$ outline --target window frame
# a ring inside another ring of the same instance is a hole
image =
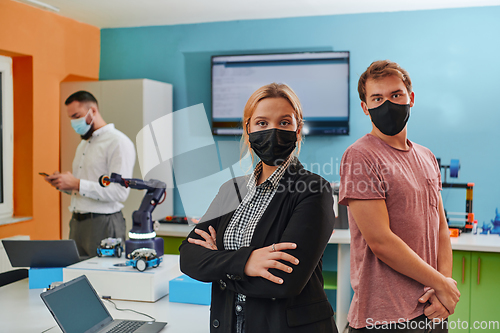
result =
[[[3,56],[0,56],[1,88],[1,96],[2,136],[2,149],[3,177],[2,175],[3,184],[1,184],[3,193],[3,202],[0,203],[0,219],[7,219],[13,217],[13,111],[13,86],[12,63],[12,58]]]

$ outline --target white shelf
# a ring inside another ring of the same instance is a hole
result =
[[[156,232],[157,236],[163,236],[182,237],[184,238],[188,236],[188,235],[194,227],[194,225],[180,224],[164,223],[160,223],[160,227],[159,228]]]
[[[479,234],[475,235],[469,233],[463,234],[458,237],[451,237],[452,250],[457,250],[472,251],[489,252],[500,252],[500,235],[492,234],[487,235],[483,235]]]
[[[159,228],[156,232],[158,236],[186,237],[191,231],[194,227],[193,225],[165,223],[161,223]],[[332,235],[328,243],[335,244],[350,244],[350,233],[348,229],[336,229]]]
[[[348,229],[335,229],[329,240],[328,244],[350,244],[350,230]]]

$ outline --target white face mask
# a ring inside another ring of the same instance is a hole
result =
[[[86,124],[86,118],[89,113],[90,113],[91,109],[89,109],[88,113],[83,117],[77,119],[73,119],[71,120],[71,124],[76,133],[83,136],[84,135],[88,133],[94,120],[94,118],[92,115],[92,120],[90,124]]]

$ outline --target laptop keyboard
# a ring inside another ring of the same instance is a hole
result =
[[[129,333],[134,332],[146,322],[140,321],[122,321],[117,325],[110,330],[109,330],[105,333]]]

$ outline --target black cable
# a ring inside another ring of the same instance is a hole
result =
[[[57,326],[54,326],[50,327],[50,328],[43,331],[41,333],[47,332],[48,331]]]
[[[116,310],[121,311],[130,311],[138,314],[141,315],[151,318],[154,323],[156,320],[155,318],[147,314],[140,312],[137,311],[132,309],[122,309],[118,308],[116,304],[109,298],[105,297],[102,298],[113,304]]]

